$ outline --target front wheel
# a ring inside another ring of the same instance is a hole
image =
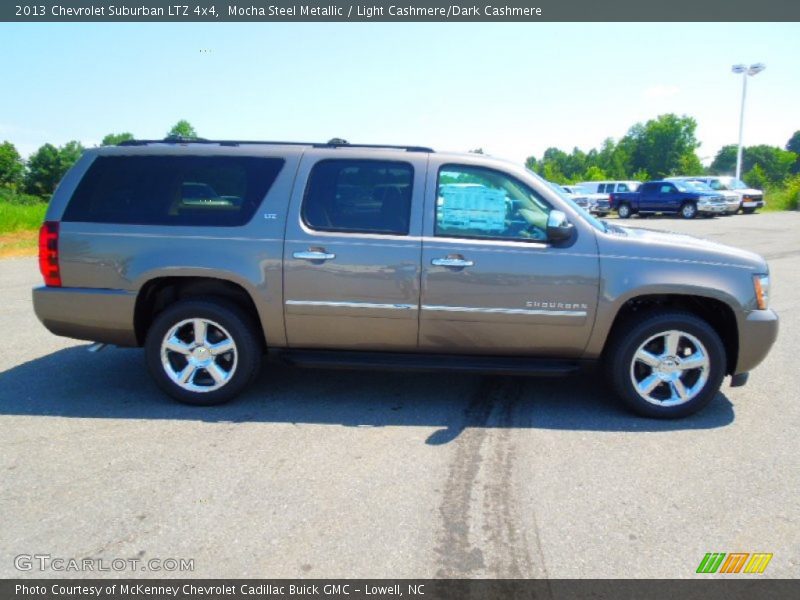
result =
[[[648,313],[628,322],[622,332],[615,337],[609,348],[607,366],[613,388],[628,408],[643,416],[657,418],[677,418],[687,416],[704,408],[717,394],[725,374],[726,357],[725,348],[715,330],[707,323],[693,314],[679,311],[672,311],[664,313]]]
[[[632,212],[630,205],[626,203],[622,203],[624,204],[620,204],[617,210],[619,218],[623,219],[627,219],[631,216]]]
[[[696,217],[697,213],[697,208],[694,202],[686,202],[680,207],[680,212],[681,216],[685,219],[692,219]]]
[[[170,396],[187,404],[207,406],[223,403],[237,396],[251,382],[258,370],[262,354],[260,342],[255,333],[258,329],[248,315],[235,306],[222,301],[186,300],[170,306],[157,316],[148,332],[145,344],[145,355],[148,368],[157,385]]]

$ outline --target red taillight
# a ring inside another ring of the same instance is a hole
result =
[[[58,244],[58,239],[59,223],[46,220],[40,228],[39,237],[39,263],[40,271],[44,279],[45,285],[55,287],[61,287],[61,281],[59,265]]]
[[[609,205],[612,206],[613,206],[614,202],[614,194],[612,193],[610,194],[609,195]]]

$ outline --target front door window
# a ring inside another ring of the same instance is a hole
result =
[[[497,239],[546,242],[546,223],[551,207],[528,187],[510,176],[491,169],[461,165],[445,165],[440,169],[437,188],[435,236],[445,237]]]

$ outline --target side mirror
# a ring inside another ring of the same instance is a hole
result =
[[[568,240],[572,235],[574,226],[569,222],[565,213],[557,210],[552,210],[548,216],[546,228],[547,239],[552,242]]]

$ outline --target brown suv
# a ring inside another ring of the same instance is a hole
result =
[[[124,346],[144,346],[149,369],[159,386],[180,401],[205,405],[231,400],[254,378],[264,354],[298,365],[477,370],[500,373],[558,375],[577,371],[584,363],[600,361],[621,399],[642,415],[677,418],[700,409],[714,397],[726,373],[733,376],[731,385],[743,385],[749,371],[763,360],[777,336],[778,318],[768,307],[768,264],[756,254],[689,237],[615,226],[599,221],[524,167],[475,154],[441,154],[426,148],[265,142],[138,141],[88,151],[61,183],[50,204],[40,240],[40,265],[46,284],[33,292],[37,317],[55,334]]]

